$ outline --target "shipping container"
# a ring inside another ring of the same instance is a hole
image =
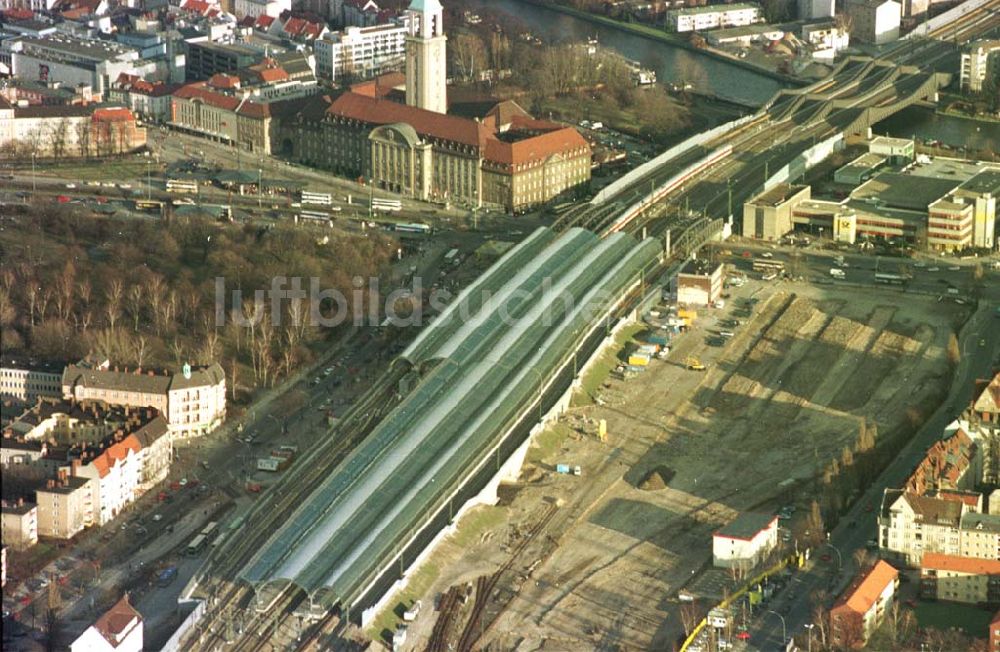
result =
[[[693,310],[687,309],[679,309],[677,313],[679,318],[689,320],[693,320],[697,318],[697,312]]]
[[[658,334],[654,335],[650,335],[647,339],[651,344],[655,344],[661,347],[667,346],[669,342],[669,337],[665,334]]]
[[[650,357],[648,355],[641,353],[635,353],[630,355],[628,359],[628,366],[644,367],[648,365],[650,361]]]

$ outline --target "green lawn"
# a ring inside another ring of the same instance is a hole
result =
[[[645,329],[644,325],[637,323],[626,326],[618,335],[613,345],[607,348],[593,364],[583,376],[581,380],[582,390],[575,393],[571,401],[572,407],[592,404],[592,398],[609,375],[611,370],[620,363],[619,354],[630,340],[638,333]]]
[[[556,422],[551,424],[536,436],[532,446],[529,449],[526,457],[526,461],[531,462],[537,462],[549,458],[558,451],[563,441],[570,431],[570,428],[565,424]]]
[[[372,639],[384,639],[386,632],[390,633],[389,639],[391,642],[391,633],[395,631],[398,624],[402,623],[402,613],[413,604],[418,597],[425,593],[437,578],[440,572],[438,567],[429,559],[413,574],[404,590],[396,595],[390,607],[383,610],[367,629],[366,634]],[[433,610],[433,604],[422,604],[422,610]]]
[[[924,602],[920,601],[914,610],[918,622],[921,627],[929,627],[937,629],[948,629],[954,627],[964,630],[968,634],[974,637],[983,637],[994,612],[990,610],[984,610],[971,605],[943,602]]]

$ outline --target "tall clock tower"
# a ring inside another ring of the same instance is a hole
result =
[[[408,10],[410,20],[409,33],[406,39],[406,104],[441,113],[447,113],[446,80],[446,37],[443,32],[442,7],[439,0],[412,0]]]

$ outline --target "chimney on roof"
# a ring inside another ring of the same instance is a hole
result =
[[[71,461],[71,476],[77,477],[80,464],[80,459],[75,459]]]
[[[50,489],[54,488],[54,480],[50,479],[49,478],[46,482],[46,489]]]
[[[17,505],[18,507],[23,506],[24,502],[23,497],[18,497],[17,501]]]

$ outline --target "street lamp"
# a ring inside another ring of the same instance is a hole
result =
[[[261,210],[262,196],[262,169],[258,167],[258,209]]]
[[[36,154],[34,151],[31,153],[32,171],[32,185],[33,193],[37,193],[35,170],[35,162]]]
[[[776,616],[781,620],[782,626],[782,646],[784,646],[787,639],[786,632],[786,624],[784,616],[773,610],[768,610],[766,613],[774,614]]]
[[[837,548],[827,541],[824,546],[829,548],[836,552],[838,561],[838,577],[842,570],[842,557],[841,553],[838,548]]]
[[[815,626],[815,623],[808,623],[803,626],[807,629],[808,634],[807,635],[807,652],[811,652],[812,631]]]

